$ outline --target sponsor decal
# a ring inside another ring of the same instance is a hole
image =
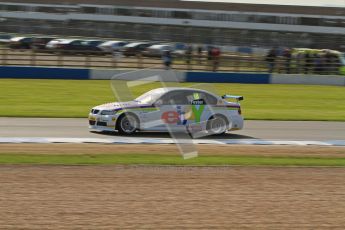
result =
[[[180,115],[175,111],[167,111],[162,114],[161,119],[165,122],[163,123],[170,124],[176,124],[178,123],[180,119]]]
[[[195,117],[195,122],[200,122],[202,113],[204,112],[205,106],[206,105],[192,105],[192,110]]]
[[[194,105],[204,105],[205,103],[206,102],[202,99],[197,99],[199,100],[195,100],[191,101],[191,104]]]
[[[205,109],[205,105],[193,105],[185,107],[185,110],[182,109],[182,106],[178,106],[176,107],[176,111],[167,111],[162,114],[161,119],[167,124],[169,124],[186,125],[188,120],[193,120],[197,123],[200,123],[201,119],[201,117]]]
[[[193,113],[192,106],[190,105],[191,106],[187,106],[186,105],[185,110],[184,116],[186,120],[194,120],[195,118],[194,114]]]
[[[177,124],[178,125],[186,125],[187,121],[185,117],[185,111],[182,110],[182,106],[177,106],[177,113],[179,114],[179,118],[180,118]]]
[[[200,98],[200,97],[199,93],[193,93],[193,97],[195,100],[199,100]]]

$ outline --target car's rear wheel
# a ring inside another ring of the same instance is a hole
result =
[[[126,135],[130,135],[136,132],[139,126],[139,123],[138,118],[131,114],[124,114],[124,115],[120,117],[117,126],[117,128],[120,134]]]
[[[215,116],[208,120],[207,125],[207,130],[210,134],[215,135],[219,135],[223,134],[227,131],[228,127],[228,121],[223,116],[215,115]]]

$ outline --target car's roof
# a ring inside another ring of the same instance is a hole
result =
[[[14,37],[10,39],[13,41],[18,41],[29,37]]]
[[[86,42],[105,42],[102,40],[98,40],[89,39],[85,40],[82,41]]]
[[[125,41],[106,41],[101,44],[102,45],[107,45],[119,43],[123,42]]]
[[[32,39],[56,39],[56,37],[35,37]]]
[[[203,92],[214,95],[215,96],[216,96],[215,94],[206,90],[199,89],[195,88],[177,87],[164,87],[160,88],[157,88],[153,90],[150,91],[153,93],[163,93],[163,92],[165,93],[179,90],[190,91],[198,91]]]
[[[155,44],[157,45],[153,45],[148,48],[156,49],[159,49],[163,47],[171,47],[171,45],[167,44]]]
[[[63,39],[57,38],[59,39],[54,39],[48,42],[48,44],[59,43],[67,39]]]
[[[126,47],[133,47],[143,44],[148,44],[144,42],[132,42],[134,43],[130,43],[125,46]]]
[[[70,43],[77,40],[79,39],[64,39],[59,41],[61,42],[59,43],[64,44]]]

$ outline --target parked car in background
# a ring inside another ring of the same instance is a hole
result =
[[[45,48],[49,50],[50,49],[57,49],[59,43],[67,39],[55,39],[53,40],[52,40],[47,43]]]
[[[50,37],[35,37],[34,39],[33,37],[31,48],[37,50],[39,50],[46,49],[46,45],[51,41],[55,39],[56,38]]]
[[[68,53],[71,54],[82,54],[98,52],[103,51],[97,46],[100,44],[104,42],[105,41],[99,40],[89,40],[71,39],[65,39],[58,41],[56,44],[56,49],[62,52]]]
[[[149,57],[161,57],[164,53],[166,51],[173,51],[173,47],[171,45],[167,44],[158,44],[150,46],[143,51],[143,55]]]
[[[141,53],[148,47],[152,45],[151,43],[139,42],[133,42],[135,43],[130,43],[124,46],[122,50],[122,52],[124,56],[134,56]]]
[[[9,40],[13,37],[11,35],[1,34],[0,37],[0,44],[7,44],[11,41]]]
[[[85,40],[84,42],[83,40],[81,44],[82,46],[80,50],[85,51],[93,51],[97,52],[98,51],[102,51],[98,46],[103,43],[105,42],[102,40]]]
[[[174,46],[174,50],[172,52],[173,55],[176,56],[183,56],[185,55],[188,48],[188,45],[184,43],[175,43]]]
[[[30,49],[32,44],[33,38],[31,37],[14,37],[10,39],[9,46],[12,49]]]
[[[97,46],[104,52],[107,53],[112,53],[116,51],[120,51],[124,46],[128,44],[128,42],[122,41],[107,41]]]
[[[77,52],[78,50],[79,52],[84,49],[83,40],[73,39],[64,39],[60,41],[56,44],[56,50],[58,50],[62,52],[67,52],[72,54]]]

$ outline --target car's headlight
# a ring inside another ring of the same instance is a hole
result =
[[[103,110],[102,112],[101,110],[101,115],[115,115],[116,114],[118,110]]]

